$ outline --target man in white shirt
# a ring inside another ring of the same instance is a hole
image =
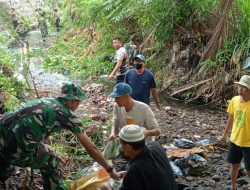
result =
[[[114,139],[118,135],[121,128],[126,125],[135,124],[145,128],[144,133],[144,134],[146,138],[146,142],[150,141],[154,139],[153,137],[155,136],[159,136],[160,134],[160,129],[157,121],[152,111],[148,105],[142,102],[137,101],[132,99],[133,98],[129,95],[133,92],[131,88],[128,84],[122,82],[115,85],[115,86],[112,93],[108,95],[115,98],[115,100],[116,104],[114,105],[113,112],[113,127],[111,132],[110,139]]]
[[[123,82],[125,77],[125,73],[128,69],[126,61],[127,57],[127,52],[125,48],[123,46],[122,42],[120,38],[114,38],[112,42],[114,47],[116,51],[114,58],[114,66],[113,70],[109,76],[108,77],[109,80],[111,80],[115,78],[117,83],[122,82]]]

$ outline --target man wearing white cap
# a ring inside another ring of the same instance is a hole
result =
[[[231,165],[231,176],[232,190],[237,190],[236,180],[237,181],[238,172],[242,158],[244,158],[244,162],[247,173],[250,178],[250,76],[244,74],[239,81],[234,83],[238,85],[238,92],[239,96],[233,97],[229,104],[227,111],[230,115],[225,129],[221,141],[222,144],[225,144],[229,132],[232,130],[230,138],[229,146],[228,161]]]
[[[116,104],[114,105],[113,112],[113,126],[112,131],[110,137],[110,139],[114,139],[118,135],[121,128],[126,125],[131,124],[136,124],[144,128],[144,133],[147,142],[153,140],[154,136],[156,136],[160,135],[160,129],[157,121],[152,111],[148,105],[142,102],[137,101],[133,99],[130,95],[132,92],[131,86],[123,82],[116,84],[115,86],[112,93],[108,95],[115,98],[115,100]]]
[[[169,163],[166,153],[162,147],[158,142],[153,141],[145,145],[145,141],[144,132],[143,128],[136,125],[125,125],[121,130],[119,134],[120,142],[125,155],[131,158],[127,166],[126,172],[123,172],[124,177],[122,186],[120,190],[175,190],[177,189],[177,187],[172,169]]]

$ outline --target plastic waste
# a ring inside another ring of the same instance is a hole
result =
[[[173,161],[170,161],[170,164],[175,175],[183,177],[184,176],[182,171],[178,166],[177,167]]]
[[[188,154],[187,153],[184,157],[175,159],[174,162],[174,164],[178,167],[179,167],[182,172],[183,176],[187,176],[189,172],[190,168],[188,164],[188,162],[190,155]]]
[[[246,57],[248,58],[245,58],[242,64],[242,68],[243,70],[249,68],[250,66],[250,57]]]
[[[201,165],[205,165],[207,161],[206,159],[201,156],[197,154],[192,154],[191,159],[197,163],[200,163]]]
[[[171,110],[171,107],[169,106],[167,106],[163,108],[165,109],[163,110],[167,111]]]
[[[104,183],[109,182],[111,180],[113,181],[110,177],[108,173],[106,172],[104,168],[101,168],[95,172],[92,173],[79,179],[75,181],[74,182],[69,189],[70,190],[95,190],[99,187]]]
[[[108,75],[103,75],[99,76],[99,79],[102,80],[108,80]]]
[[[195,146],[195,142],[194,144],[191,140],[188,140],[183,138],[181,139],[174,139],[174,145],[180,148],[191,148]]]
[[[113,140],[108,142],[108,143],[104,149],[102,153],[106,159],[112,159],[118,156],[120,152],[119,153],[120,147],[120,143],[118,138],[117,138]]]
[[[198,146],[206,145],[212,142],[211,141],[208,137],[208,139],[205,139],[195,142],[195,145]]]
[[[162,145],[166,152],[169,152],[173,149],[169,147],[171,146],[169,146],[165,144],[166,145]]]

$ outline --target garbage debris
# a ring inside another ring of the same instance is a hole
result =
[[[120,152],[119,153],[120,147],[120,143],[118,138],[115,139],[110,141],[109,141],[105,148],[104,149],[102,153],[107,160],[112,159],[118,156]]]
[[[85,173],[86,175],[80,179],[76,180],[71,186],[69,190],[97,190],[95,189],[99,187],[104,183],[108,183],[110,187],[114,189],[118,189],[118,187],[120,187],[122,182],[113,180],[103,167],[102,168],[96,161]],[[102,153],[105,158],[109,160],[114,158],[118,156],[119,155],[120,143],[118,138],[108,142]]]
[[[200,147],[194,147],[190,149],[186,149],[180,148],[170,150],[172,151],[167,152],[168,159],[169,158],[175,157],[178,158],[185,156],[187,154],[193,154],[195,153],[200,154],[204,152],[204,151],[205,150]]]
[[[204,150],[202,147],[212,144],[210,138],[203,139],[195,142],[192,141],[187,139],[182,138],[180,139],[174,139],[172,144],[166,145],[162,145],[165,150],[169,159],[170,159],[170,163],[175,175],[182,177],[189,176],[187,175],[192,175],[203,169],[206,165],[207,161],[205,157]]]
[[[181,176],[182,177],[190,175],[190,173],[194,173],[196,172],[193,172],[197,170],[197,168],[201,168],[205,166],[207,162],[207,160],[201,156],[197,154],[186,154],[186,155],[180,158],[172,158],[171,164],[170,162],[172,168],[174,172],[177,176]]]
[[[104,168],[101,168],[101,169],[88,175],[83,177],[83,178],[77,180],[73,183],[69,189],[70,190],[94,190],[99,187],[104,183],[109,181],[107,180],[110,180],[110,176],[109,175]]]
[[[183,138],[181,139],[174,139],[174,145],[180,148],[191,148],[195,146],[195,142],[194,144],[191,140],[188,140]]]
[[[184,175],[181,169],[177,166],[175,164],[173,161],[170,161],[170,164],[175,175],[179,176],[184,177]]]
[[[187,176],[189,172],[190,169],[188,163],[189,157],[190,155],[188,154],[184,156],[185,157],[175,159],[174,162],[174,163],[182,172],[183,176]]]
[[[194,145],[198,146],[207,145],[211,143],[211,140],[209,138],[207,139],[200,140],[194,143],[196,144]]]

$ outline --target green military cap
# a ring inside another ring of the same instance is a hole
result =
[[[79,85],[72,83],[67,83],[62,86],[61,93],[59,97],[67,100],[79,100],[81,101],[87,98],[84,91],[83,91]]]

